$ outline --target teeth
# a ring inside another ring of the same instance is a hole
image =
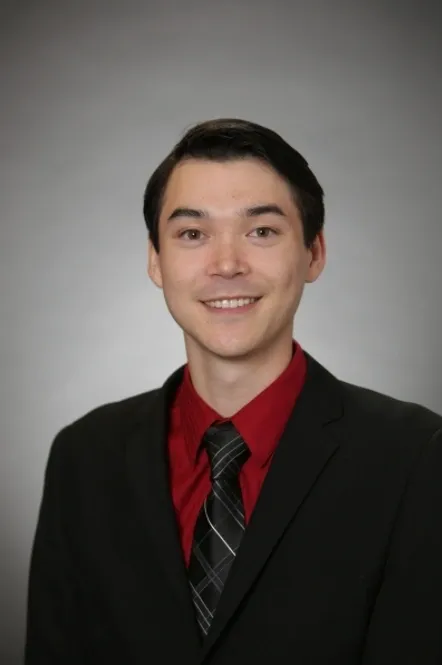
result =
[[[223,300],[209,301],[205,303],[205,304],[211,307],[218,308],[235,308],[244,306],[254,302],[259,298],[242,298],[240,299]]]

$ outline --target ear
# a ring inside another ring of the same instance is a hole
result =
[[[307,270],[306,281],[308,283],[314,282],[320,275],[325,267],[326,259],[326,245],[323,231],[320,231],[317,235],[311,247],[308,252],[309,254],[309,262]]]
[[[163,285],[159,256],[154,247],[150,239],[148,241],[148,269],[147,271],[149,276],[152,281],[158,288],[162,288]]]

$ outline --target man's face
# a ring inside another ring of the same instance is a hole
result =
[[[244,358],[278,344],[291,342],[293,331],[293,319],[301,298],[305,282],[314,281],[322,270],[325,259],[324,235],[319,234],[312,248],[307,250],[304,244],[301,218],[288,184],[273,169],[258,160],[252,159],[218,162],[192,159],[182,162],[174,169],[166,188],[159,224],[159,253],[157,254],[149,240],[149,274],[154,283],[162,289],[169,311],[184,333],[187,352],[204,353],[224,358]],[[259,298],[250,304],[242,304],[239,298]]]

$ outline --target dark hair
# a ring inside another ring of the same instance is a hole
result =
[[[291,188],[302,219],[305,246],[309,248],[324,224],[324,215],[323,190],[304,157],[287,143],[282,137],[272,130],[252,122],[231,118],[221,118],[200,123],[189,129],[150,177],[145,190],[143,212],[150,239],[156,251],[159,252],[159,220],[164,194],[168,181],[175,166],[186,159],[197,159],[219,161],[224,161],[248,158],[257,158],[268,164],[286,180]]]

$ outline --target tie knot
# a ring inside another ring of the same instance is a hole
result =
[[[238,476],[241,468],[250,455],[250,451],[243,439],[231,421],[209,427],[204,435],[203,439],[210,461],[212,479],[219,479],[221,475],[225,478],[229,477]]]

